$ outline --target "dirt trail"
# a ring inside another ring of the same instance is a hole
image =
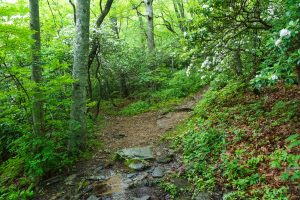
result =
[[[121,200],[140,199],[167,199],[168,195],[161,191],[151,183],[157,181],[150,175],[158,168],[163,168],[164,172],[178,166],[176,159],[163,164],[159,163],[157,158],[164,154],[168,153],[169,149],[163,145],[159,144],[160,138],[165,132],[172,129],[182,121],[188,118],[191,114],[192,109],[195,104],[202,96],[202,92],[198,92],[195,96],[186,99],[181,105],[174,108],[173,112],[165,113],[158,111],[145,113],[135,116],[130,117],[122,116],[107,116],[108,123],[100,139],[103,141],[105,146],[104,151],[96,152],[91,160],[80,163],[72,168],[67,174],[67,178],[63,175],[55,177],[46,181],[39,191],[40,195],[35,199],[86,199],[90,200],[113,199]],[[108,162],[112,153],[118,150],[130,147],[144,147],[151,146],[156,161],[151,161],[148,169],[134,172],[127,170],[119,164]]]
[[[162,117],[158,112],[149,112],[143,114],[131,117],[125,117],[121,116],[113,117],[109,117],[109,123],[107,128],[105,129],[103,138],[102,138],[105,143],[107,148],[113,150],[117,150],[121,148],[125,148],[129,147],[140,146],[154,145],[159,139],[163,133],[172,128],[181,121],[185,119],[189,116],[189,112],[178,112],[170,117],[170,113]]]

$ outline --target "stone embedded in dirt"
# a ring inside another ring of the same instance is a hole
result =
[[[94,195],[92,195],[88,197],[87,200],[99,200],[99,198]]]
[[[73,174],[69,176],[65,179],[65,184],[68,185],[74,185],[75,183],[74,182],[77,176],[77,174]]]
[[[89,185],[83,189],[81,193],[81,196],[93,190],[94,188],[94,186],[93,185]]]
[[[152,173],[152,176],[155,178],[160,178],[164,176],[164,169],[161,167],[155,167]]]
[[[150,200],[151,198],[151,197],[147,195],[139,198],[134,198],[131,200]]]
[[[141,162],[139,163],[132,163],[128,165],[129,168],[137,171],[141,171],[149,167],[147,164]]]
[[[127,174],[126,177],[130,179],[131,179],[138,175],[137,173],[129,173],[131,174]]]
[[[147,159],[152,159],[154,158],[153,153],[151,147],[147,146],[149,147],[139,147],[129,148],[123,149],[117,152],[117,154],[123,158]]]
[[[86,180],[95,181],[100,181],[108,179],[107,178],[107,177],[103,175],[98,175],[100,176],[91,176],[86,178]]]

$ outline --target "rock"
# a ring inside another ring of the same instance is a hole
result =
[[[146,164],[142,163],[132,163],[128,165],[129,168],[137,171],[141,171],[147,168],[148,166]]]
[[[104,165],[100,165],[100,166],[94,169],[93,174],[97,174],[101,172],[101,170],[105,169],[104,168]]]
[[[196,194],[193,199],[196,200],[211,200],[212,198],[211,194],[207,192],[200,192]]]
[[[81,193],[81,196],[93,190],[94,188],[94,186],[93,185],[89,185],[83,189]]]
[[[131,174],[127,174],[126,177],[129,179],[131,179],[135,177],[136,175],[137,177],[137,173],[129,173]]]
[[[149,174],[146,172],[144,172],[138,175],[138,176],[133,179],[133,185],[135,186],[139,186],[143,185],[144,182],[147,178]]]
[[[129,148],[123,149],[117,152],[117,154],[123,158],[143,159],[152,159],[154,158],[153,153],[151,147],[147,146],[149,147],[141,147]]]
[[[173,159],[174,156],[172,155],[166,155],[164,154],[160,156],[156,159],[158,163],[165,164],[170,163]]]
[[[102,175],[98,175],[100,176],[91,176],[86,178],[86,180],[95,181],[102,181],[107,179],[107,177]]]
[[[151,198],[151,197],[147,195],[139,198],[134,198],[131,200],[150,200]]]
[[[164,169],[160,167],[155,167],[152,173],[152,176],[155,178],[160,178],[164,176]]]
[[[77,174],[75,174],[68,176],[65,180],[65,184],[68,185],[74,185],[75,184],[74,181],[77,176]]]
[[[99,200],[99,198],[94,195],[92,195],[88,197],[87,200]]]

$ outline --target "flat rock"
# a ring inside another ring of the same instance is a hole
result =
[[[135,173],[129,173],[131,174],[127,174],[126,177],[130,179],[131,179],[137,176],[139,174]]]
[[[150,200],[151,198],[151,197],[147,195],[139,198],[134,198],[131,200]]]
[[[108,179],[107,178],[107,177],[103,175],[98,175],[100,176],[91,176],[86,178],[86,180],[95,181],[100,181]]]
[[[154,158],[153,153],[151,147],[147,146],[149,147],[139,147],[129,148],[123,149],[117,152],[118,155],[124,158],[147,159],[152,159]]]
[[[156,159],[158,163],[165,164],[170,163],[173,159],[174,156],[171,154],[169,155],[163,154],[161,155]]]
[[[152,176],[155,178],[160,178],[164,176],[164,169],[161,167],[155,167],[152,173]]]
[[[94,195],[92,195],[88,197],[87,200],[99,200],[99,198]]]
[[[132,163],[128,165],[129,168],[137,171],[141,171],[147,168],[148,166],[146,164],[142,163]]]

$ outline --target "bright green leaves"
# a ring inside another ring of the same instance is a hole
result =
[[[273,153],[270,156],[271,161],[270,163],[271,167],[276,168],[282,168],[285,166],[289,167],[281,174],[281,176],[282,180],[286,181],[290,180],[295,181],[299,181],[300,179],[300,172],[299,168],[300,156],[297,152],[297,147],[299,150],[300,144],[299,134],[293,134],[285,140],[287,145],[286,149],[281,149],[277,150]]]

